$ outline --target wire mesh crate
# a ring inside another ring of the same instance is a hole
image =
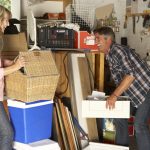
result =
[[[68,22],[69,23],[76,23],[80,25],[80,28],[88,28],[92,29],[94,25],[95,19],[95,6],[93,5],[73,4],[69,4],[66,8],[66,19]]]
[[[73,48],[74,46],[74,37],[75,31],[73,29],[69,29],[60,27],[53,27],[45,26],[47,27],[38,28],[38,44],[40,47],[53,48]]]

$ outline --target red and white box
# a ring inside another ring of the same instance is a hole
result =
[[[82,49],[97,50],[98,48],[96,43],[95,42],[95,36],[92,34],[90,34],[86,31],[79,31],[75,33],[75,40],[76,38],[75,43],[75,48]]]

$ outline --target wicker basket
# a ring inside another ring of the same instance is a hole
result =
[[[22,72],[20,70],[12,74],[11,74],[6,77],[6,94],[8,98],[20,100],[24,102],[31,102],[39,100],[52,100],[54,96],[58,81],[59,77],[59,74],[54,60],[51,52],[49,51],[36,51],[32,52],[20,52],[20,55],[24,57],[27,62],[27,63]]]

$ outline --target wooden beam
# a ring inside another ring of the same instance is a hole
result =
[[[104,91],[104,54],[102,53],[100,53],[100,61],[99,59],[100,63],[100,64],[99,68],[100,66],[99,73],[99,89],[97,90],[101,91]]]

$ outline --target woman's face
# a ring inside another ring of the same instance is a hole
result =
[[[6,13],[5,12],[4,17],[1,22],[0,25],[1,30],[3,33],[5,29],[8,25],[9,27],[9,17],[10,17],[8,13]]]

